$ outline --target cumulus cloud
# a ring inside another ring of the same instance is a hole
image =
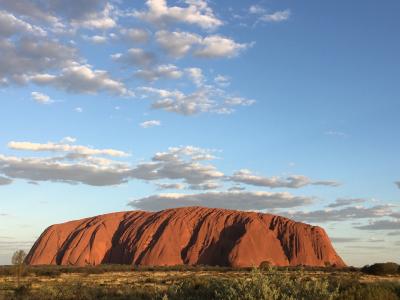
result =
[[[50,142],[43,144],[39,143],[25,142],[20,142],[12,141],[7,144],[10,149],[28,151],[41,152],[45,151],[50,152],[65,152],[84,155],[105,155],[113,157],[122,157],[129,156],[129,154],[119,150],[111,149],[97,149],[85,146],[79,145],[73,145],[62,143],[56,143]],[[65,139],[62,141],[66,142],[67,140]],[[71,140],[69,137],[68,140]]]
[[[233,112],[235,106],[247,106],[252,104],[256,101],[249,99],[241,98],[243,101],[235,101],[236,97],[232,97],[223,91],[210,86],[202,86],[190,94],[186,94],[178,90],[171,90],[159,89],[151,87],[141,87],[137,89],[143,98],[150,98],[153,100],[152,104],[152,108],[156,109],[160,109],[188,116],[207,112],[211,113],[228,114]]]
[[[101,70],[93,70],[91,66],[74,63],[71,65],[62,69],[61,73],[56,75],[44,73],[45,74],[37,74],[30,77],[30,80],[35,83],[41,85],[50,85],[72,93],[80,93],[95,94],[104,91],[120,96],[131,96],[134,94],[129,90],[127,89],[123,83],[110,77],[107,71]]]
[[[145,50],[140,48],[132,48],[127,51],[127,52],[123,54],[119,53],[113,54],[111,57],[114,61],[125,64],[129,66],[131,65],[136,66],[143,66],[147,67],[150,65],[154,64],[156,60],[156,57],[154,53]]]
[[[213,36],[208,36],[203,39],[201,43],[201,47],[194,52],[194,55],[200,57],[209,58],[228,57],[228,58],[236,56],[242,51],[246,49],[251,45],[247,44],[243,44],[237,43],[231,39],[223,36],[215,35],[211,35]]]
[[[130,201],[129,205],[135,208],[140,209],[154,211],[170,208],[190,206],[201,206],[217,208],[221,208],[243,210],[258,210],[295,207],[305,205],[311,203],[313,199],[308,197],[293,196],[289,193],[250,192],[207,192],[209,193],[191,194],[165,194],[155,195]]]
[[[145,43],[149,41],[150,35],[149,31],[146,30],[141,28],[124,28],[122,29],[121,30],[121,34],[126,41],[134,43]]]
[[[274,176],[276,177],[265,177],[253,174],[250,170],[243,169],[234,173],[230,178],[232,181],[251,185],[267,187],[272,188],[300,188],[309,185],[317,185],[334,186],[338,186],[338,183],[335,181],[313,181],[307,177],[303,175],[292,175],[285,178]]]
[[[366,202],[366,199],[358,198],[337,198],[335,202],[328,205],[328,207],[333,208],[345,206],[356,204],[358,204]]]
[[[76,49],[50,40],[36,39],[24,37],[14,40],[0,39],[0,81],[8,83],[25,83],[29,81],[29,77],[45,71],[70,66],[77,58]]]
[[[171,32],[164,30],[156,32],[156,40],[162,49],[171,56],[178,58],[187,54],[191,51],[195,57],[210,58],[228,58],[236,56],[242,51],[250,47],[251,44],[238,43],[230,38],[219,35],[210,35],[203,38],[202,36],[192,33],[179,31]]]
[[[188,5],[186,7],[168,6],[166,0],[149,0],[145,2],[149,10],[143,11],[136,11],[134,15],[144,20],[152,23],[158,26],[162,26],[172,22],[180,22],[199,26],[205,29],[213,29],[223,24],[222,21],[217,18],[205,0],[196,0],[198,1],[188,0],[183,1]]]
[[[145,128],[149,128],[157,126],[160,126],[161,124],[162,123],[158,120],[147,120],[149,121],[145,121],[141,123],[140,122],[140,127]]]
[[[193,68],[186,68],[185,70],[187,73],[189,77],[197,87],[203,86],[205,79],[202,71],[200,68],[196,68],[192,67]]]
[[[396,181],[398,182],[395,182],[395,184],[399,189],[400,187],[400,181]]]
[[[61,25],[64,22],[67,26],[76,27],[83,27],[91,29],[100,29],[102,30],[109,29],[116,26],[116,15],[114,12],[114,7],[107,0],[77,0],[73,1],[55,0],[21,0],[17,1],[7,0],[1,1],[0,6],[13,13],[38,21],[48,22],[53,26],[65,26]]]
[[[12,14],[2,10],[0,10],[0,37],[6,38],[14,35],[21,34],[44,36],[47,34],[45,30],[38,26],[32,25],[23,20],[18,18]]]
[[[132,170],[132,177],[144,180],[150,180],[171,179],[173,180],[180,179],[189,184],[195,185],[206,184],[222,178],[224,174],[216,169],[212,164],[200,162],[214,159],[211,150],[203,149],[191,146],[186,146],[184,147],[174,147],[165,152],[159,152],[154,155],[151,162],[145,162],[138,165]]]
[[[321,223],[333,221],[345,221],[358,219],[379,218],[383,217],[388,216],[393,213],[392,205],[377,205],[379,206],[368,207],[370,208],[360,207],[348,207],[336,210],[330,209],[312,211],[308,212],[301,211],[282,213],[285,215],[296,220],[301,221],[316,223]]]
[[[32,99],[36,102],[40,104],[50,104],[54,102],[48,95],[38,92],[32,92],[31,95]]]
[[[66,156],[58,158],[39,158],[27,157],[21,158],[13,156],[8,156],[0,155],[0,173],[15,179],[24,179],[30,181],[43,181],[60,182],[72,184],[77,184],[79,183],[96,186],[115,185],[121,184],[128,181],[130,168],[125,164],[119,163],[104,159],[84,156]]]
[[[177,66],[170,64],[166,64],[168,65],[160,65],[154,68],[149,69],[139,70],[135,72],[135,75],[140,78],[149,81],[155,81],[161,79],[178,79],[182,77],[183,73]]]

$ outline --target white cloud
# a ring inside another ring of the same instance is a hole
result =
[[[277,11],[273,13],[269,14],[265,14],[262,16],[260,18],[261,21],[270,22],[282,22],[288,20],[290,17],[291,13],[289,9],[288,9],[281,11]]]
[[[195,85],[199,87],[203,85],[205,80],[202,70],[200,68],[196,68],[192,67],[193,68],[186,68],[185,70],[188,74],[189,78],[192,80]]]
[[[145,66],[147,67],[152,64],[156,62],[156,57],[154,53],[146,51],[142,49],[138,48],[130,48],[125,54],[117,53],[112,55],[111,58],[115,61],[129,65],[134,65]]]
[[[346,206],[350,205],[363,203],[367,201],[366,199],[358,198],[337,198],[335,202],[328,205],[328,207],[333,208],[339,207]]]
[[[200,163],[200,161],[211,160],[215,157],[211,155],[212,151],[210,150],[189,146],[177,147],[171,148],[166,152],[159,152],[154,155],[151,162],[145,162],[138,165],[132,170],[131,176],[138,179],[147,180],[153,180],[168,179],[175,180],[180,179],[185,181],[186,183],[195,185],[204,184],[223,178],[224,174],[216,169],[214,165]]]
[[[129,154],[122,151],[117,150],[113,149],[97,149],[85,146],[79,145],[71,145],[63,143],[56,143],[50,142],[43,144],[44,143],[21,142],[12,141],[7,144],[10,149],[17,150],[32,151],[39,152],[43,151],[54,152],[65,152],[84,155],[106,155],[116,157],[120,157],[129,156]],[[71,140],[71,138],[68,139]]]
[[[228,57],[228,58],[236,56],[242,51],[246,49],[251,45],[247,44],[243,44],[237,43],[231,39],[223,36],[215,35],[211,35],[213,36],[208,36],[203,39],[200,48],[194,52],[195,56],[207,58],[213,58]]]
[[[89,185],[98,186],[115,185],[124,183],[128,181],[130,169],[127,165],[105,159],[86,156],[77,156],[73,157],[69,156],[48,158],[40,158],[26,157],[22,158],[11,156],[5,156],[0,154],[0,172],[10,178],[19,179],[24,179],[30,181],[43,181],[60,182],[72,184],[76,184],[80,183]]]
[[[187,54],[191,49],[193,45],[198,44],[203,40],[199,35],[187,32],[183,32],[179,31],[171,32],[164,30],[156,32],[156,40],[163,50],[167,52],[170,55],[174,57],[181,57]]]
[[[367,208],[359,206],[353,207],[347,207],[340,209],[329,209],[312,211],[308,212],[300,211],[293,212],[283,213],[282,214],[294,219],[301,221],[316,223],[322,223],[334,221],[349,221],[357,219],[365,219],[378,218],[390,216],[393,212],[392,205],[380,205],[376,206]]]
[[[96,29],[105,30],[113,28],[117,25],[115,20],[113,16],[111,15],[113,10],[113,6],[106,2],[103,10],[99,11],[94,11],[87,13],[81,18],[73,18],[71,21],[71,25],[75,27],[83,27],[91,29]],[[99,2],[96,0],[94,1],[87,1],[90,2]]]
[[[183,73],[178,67],[172,64],[169,64],[165,65],[160,65],[154,68],[149,69],[139,70],[135,72],[135,75],[140,78],[149,81],[155,81],[161,79],[178,79],[182,77]]]
[[[262,6],[258,5],[251,5],[249,9],[249,12],[252,14],[262,14],[266,12],[266,11]]]
[[[161,124],[162,123],[158,120],[147,120],[149,121],[145,121],[141,123],[140,122],[140,126],[143,128],[149,128],[157,126],[160,126]]]
[[[180,183],[156,183],[156,186],[157,184],[159,190],[163,190],[172,189],[181,190],[185,188],[185,185]]]
[[[235,106],[247,106],[252,104],[256,101],[249,99],[232,97],[221,90],[217,89],[212,86],[202,86],[190,94],[186,94],[178,90],[167,90],[150,87],[142,87],[138,88],[138,93],[141,93],[143,98],[149,98],[153,99],[152,108],[156,109],[160,109],[188,116],[207,112],[211,113],[228,114],[233,112]]]
[[[335,181],[314,181],[303,175],[291,175],[285,178],[280,177],[276,176],[272,177],[265,177],[253,174],[250,170],[243,169],[234,173],[230,178],[232,181],[251,185],[267,187],[272,188],[300,188],[309,185],[316,185],[335,186],[335,187],[339,185],[339,183]]]
[[[156,40],[160,47],[170,55],[177,58],[184,56],[192,50],[194,56],[205,58],[230,58],[238,55],[242,51],[250,47],[253,44],[242,44],[236,42],[230,38],[218,35],[210,35],[203,38],[199,35],[187,32],[178,31],[172,32],[161,30],[156,33]]]
[[[106,91],[119,96],[133,96],[132,92],[128,90],[122,82],[110,78],[106,70],[93,70],[90,65],[82,65],[75,63],[62,69],[61,73],[57,75],[45,74],[37,74],[30,77],[31,81],[40,85],[51,85],[69,92],[76,93],[82,93],[95,94],[102,91]]]
[[[74,112],[81,113],[83,112],[83,109],[80,107],[76,107],[74,110],[76,111]]]
[[[121,34],[126,41],[136,43],[145,43],[149,41],[150,35],[149,31],[139,28],[133,28],[125,29],[125,28],[121,30]]]
[[[64,137],[61,141],[61,143],[74,143],[78,140],[76,138],[68,136]]]
[[[363,230],[399,230],[400,228],[400,220],[377,220],[379,221],[374,221],[367,225],[359,226],[355,227],[358,229]]]
[[[88,36],[84,35],[83,38],[86,40],[91,42],[95,44],[101,44],[107,42],[107,38],[106,36],[102,36],[98,35]]]
[[[201,206],[217,208],[221,208],[243,210],[256,210],[297,207],[311,203],[313,199],[308,197],[294,196],[288,193],[251,192],[207,192],[209,193],[193,194],[165,194],[155,195],[130,201],[129,205],[135,208],[140,209],[154,211],[170,208],[190,206]]]
[[[187,0],[183,1],[188,5],[186,7],[168,6],[166,0],[149,0],[145,2],[149,10],[145,11],[138,11],[134,13],[135,16],[159,26],[161,26],[173,22],[180,22],[199,26],[205,29],[213,29],[223,24],[222,21],[217,18],[205,0]]]
[[[33,100],[38,103],[41,104],[50,104],[54,102],[48,95],[38,92],[32,92],[31,95]]]
[[[14,15],[3,10],[0,10],[0,37],[6,38],[14,35],[21,34],[34,35],[41,36],[45,36],[47,35],[46,31],[41,28],[42,27],[32,25],[14,16]]]
[[[218,85],[222,87],[226,87],[230,85],[230,78],[228,76],[218,75],[214,78],[214,82]]]
[[[23,37],[15,40],[0,39],[0,82],[2,81],[9,84],[12,83],[25,84],[29,81],[30,77],[42,72],[43,72],[69,66],[77,59],[76,49],[68,46],[63,45],[57,42],[49,40],[44,40],[40,38],[33,39],[32,38]]]

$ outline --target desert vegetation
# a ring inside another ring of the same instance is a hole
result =
[[[264,264],[258,268],[235,269],[222,267],[195,266],[153,267],[140,267],[124,265],[106,265],[81,267],[65,266],[26,266],[22,271],[19,285],[14,266],[8,266],[0,267],[0,299],[138,299],[248,299],[286,299],[360,299],[364,300],[381,299],[400,299],[400,276],[392,273],[372,275],[366,271],[374,269],[373,265],[361,269],[351,268],[336,269],[332,268],[318,268],[302,267],[284,268],[272,267],[268,264]],[[395,265],[391,264],[383,270],[393,270]]]

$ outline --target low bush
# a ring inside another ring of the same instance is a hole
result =
[[[363,267],[361,270],[364,273],[374,275],[391,275],[400,274],[400,266],[397,264],[392,262],[388,262],[386,263],[376,263],[372,265],[368,265]]]

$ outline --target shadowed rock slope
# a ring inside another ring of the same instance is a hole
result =
[[[340,267],[345,265],[332,246],[328,236],[322,228],[301,223],[282,217],[270,214],[198,207],[188,207],[153,212],[135,211],[114,213],[53,225],[46,229],[35,243],[26,258],[26,262],[31,265],[55,264],[60,265],[95,265],[103,263],[145,265],[149,266],[192,265],[200,264],[238,267],[251,266],[259,266],[261,262],[266,261],[278,266],[297,265],[322,266],[328,264]]]

